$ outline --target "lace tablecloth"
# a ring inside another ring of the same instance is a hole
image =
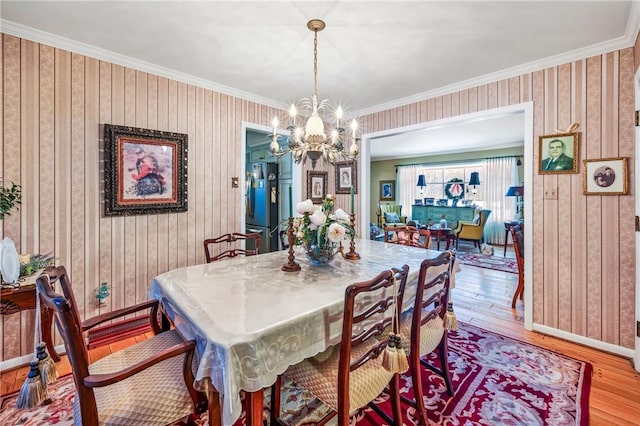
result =
[[[404,307],[410,306],[421,261],[440,252],[367,240],[358,240],[356,247],[362,258],[358,261],[347,261],[338,256],[331,265],[316,267],[311,265],[301,253],[296,253],[296,260],[303,268],[298,272],[283,272],[280,268],[287,260],[287,250],[248,257],[242,257],[172,270],[154,278],[151,287],[151,296],[163,302],[177,329],[188,339],[195,339],[198,347],[199,361],[195,385],[203,391],[207,377],[220,393],[224,425],[233,424],[241,414],[240,390],[254,391],[271,386],[279,375],[292,365],[317,354],[340,341],[345,288],[352,283],[369,280],[387,268],[409,265],[410,271]]]

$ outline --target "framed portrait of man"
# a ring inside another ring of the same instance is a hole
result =
[[[380,183],[380,201],[391,201],[395,200],[395,180],[381,180]]]
[[[339,162],[335,164],[335,194],[350,194],[352,185],[354,189],[354,193],[357,193],[357,181],[356,162]]]
[[[558,134],[539,136],[539,174],[578,173],[578,133],[569,133],[567,134]]]

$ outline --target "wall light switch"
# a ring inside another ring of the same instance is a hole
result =
[[[557,200],[557,189],[555,188],[549,188],[544,190],[544,199],[549,200]]]
[[[232,176],[231,181],[232,188],[238,188],[239,186],[239,178],[237,177],[233,177]]]

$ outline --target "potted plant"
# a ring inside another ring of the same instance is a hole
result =
[[[4,219],[5,215],[8,216],[10,215],[12,209],[21,203],[21,187],[13,182],[12,182],[10,187],[6,187],[2,186],[2,181],[0,181],[0,220]]]

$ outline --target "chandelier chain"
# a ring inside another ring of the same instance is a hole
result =
[[[318,43],[317,39],[318,31],[314,29],[314,95],[318,96],[317,95],[317,47]]]

